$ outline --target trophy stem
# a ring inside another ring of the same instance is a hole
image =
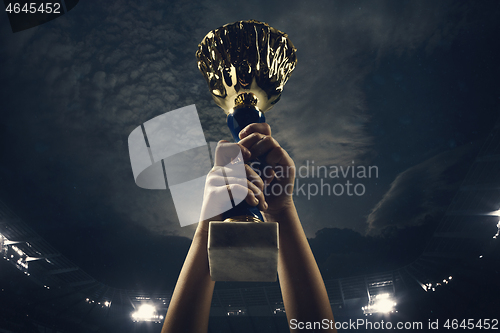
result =
[[[239,132],[248,125],[252,123],[265,123],[265,115],[254,106],[250,105],[244,105],[234,109],[233,112],[228,114],[227,119],[227,124],[236,143],[240,141],[239,136]]]
[[[265,122],[265,117],[263,113],[258,110],[258,108],[252,105],[238,105],[227,117],[227,124],[236,143],[240,141],[239,136],[240,131],[251,123],[261,123]],[[236,216],[248,217],[248,219],[239,219],[239,221],[248,221],[263,222],[264,220],[260,211],[257,207],[253,207],[244,202],[242,202],[223,214],[224,220],[232,219],[234,222]]]

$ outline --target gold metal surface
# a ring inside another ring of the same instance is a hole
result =
[[[242,93],[238,95],[235,100],[235,108],[239,107],[240,106],[248,106],[246,105],[256,106],[258,101],[257,97],[252,93]]]
[[[236,216],[225,219],[223,222],[249,222],[264,223],[260,219],[253,216],[247,215],[242,215],[240,216]]]
[[[227,24],[208,33],[199,45],[196,54],[198,61],[198,67],[208,83],[210,91],[216,103],[228,114],[238,105],[254,104],[261,112],[265,112],[272,108],[279,100],[284,86],[296,65],[296,50],[286,34],[269,26],[268,24],[252,20]],[[252,93],[256,100],[251,95],[245,96],[239,96],[244,93]]]

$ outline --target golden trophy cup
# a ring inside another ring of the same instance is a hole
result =
[[[207,81],[210,92],[216,104],[222,108],[227,116],[227,123],[235,142],[239,141],[238,133],[249,124],[266,122],[264,113],[272,108],[280,99],[283,88],[296,65],[296,50],[286,34],[264,23],[252,20],[227,24],[208,33],[200,44],[196,53],[199,69]],[[251,207],[244,201],[223,214],[224,221],[210,221],[209,226],[208,254],[212,281],[276,281],[279,245],[278,240],[278,222],[265,222],[257,207]]]

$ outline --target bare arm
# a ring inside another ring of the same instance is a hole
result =
[[[334,322],[333,314],[324,283],[318,267],[302,227],[294,205],[293,204],[278,212],[265,214],[266,220],[279,222],[280,229],[279,240],[280,245],[278,267],[279,280],[287,316],[288,322],[294,319],[298,322],[321,322],[327,318],[329,324]],[[337,332],[334,328],[332,330],[323,330],[326,331]],[[334,324],[329,326],[334,327]]]
[[[263,215],[267,221],[275,221],[279,223],[279,247],[278,274],[288,322],[294,319],[298,322],[321,322],[326,319],[332,328],[323,330],[327,332],[336,332],[333,316],[325,285],[301,224],[292,198],[295,175],[295,164],[288,154],[271,136],[271,130],[267,124],[250,124],[240,134],[240,144],[249,150],[253,158],[265,156],[268,167],[272,168],[272,172],[261,172],[268,187],[277,186],[281,189],[267,191],[265,198],[268,205]],[[282,193],[277,196],[272,193]],[[266,178],[267,174],[272,176]],[[259,196],[259,201],[263,198]]]
[[[250,157],[250,152],[240,146],[221,141],[217,147],[215,154],[215,166],[207,177],[200,223],[197,228],[176,285],[174,290],[161,333],[200,332],[207,332],[212,297],[215,282],[211,280],[209,268],[207,244],[208,244],[208,235],[209,221],[222,221],[222,215],[213,216],[214,212],[220,213],[226,205],[228,187],[233,191],[249,191],[246,200],[249,205],[256,206],[259,202],[256,197],[262,202],[264,201],[263,195],[253,193],[259,191],[257,187],[252,184],[246,179],[247,187],[243,187],[240,181],[226,186],[224,177],[220,170],[219,166],[226,166],[241,150],[244,158]],[[227,172],[232,171],[226,167]]]
[[[210,308],[214,286],[215,282],[210,279],[207,249],[208,233],[208,221],[204,221],[199,224],[197,229],[177,282],[168,310],[161,333],[198,332],[207,332]]]

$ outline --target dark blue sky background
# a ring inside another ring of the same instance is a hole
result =
[[[284,89],[282,100],[266,115],[278,141],[288,150],[298,166],[314,160],[316,165],[349,165],[378,166],[379,177],[362,180],[367,192],[362,196],[295,197],[304,230],[311,239],[321,231],[311,243],[323,268],[330,257],[348,263],[338,272],[324,274],[332,277],[363,272],[362,252],[380,253],[379,266],[392,267],[410,259],[386,256],[383,243],[402,246],[400,253],[415,251],[413,244],[392,238],[373,240],[364,234],[379,235],[387,227],[399,228],[403,239],[411,240],[410,231],[422,238],[412,240],[419,244],[431,234],[498,116],[500,100],[498,34],[499,2],[417,1],[318,1],[311,4],[293,0],[284,5],[266,2],[208,2],[114,1],[105,3],[82,2],[67,14],[42,26],[12,34],[6,15],[0,16],[1,111],[0,136],[0,199],[67,257],[106,283],[126,287],[174,284],[195,227],[180,228],[169,191],[147,191],[135,186],[128,156],[127,137],[136,126],[160,114],[196,103],[207,141],[229,139],[223,112],[213,103],[202,75],[198,72],[194,52],[207,31],[240,19],[257,19],[287,33],[297,49],[298,65]],[[331,244],[345,239],[344,256]]]

